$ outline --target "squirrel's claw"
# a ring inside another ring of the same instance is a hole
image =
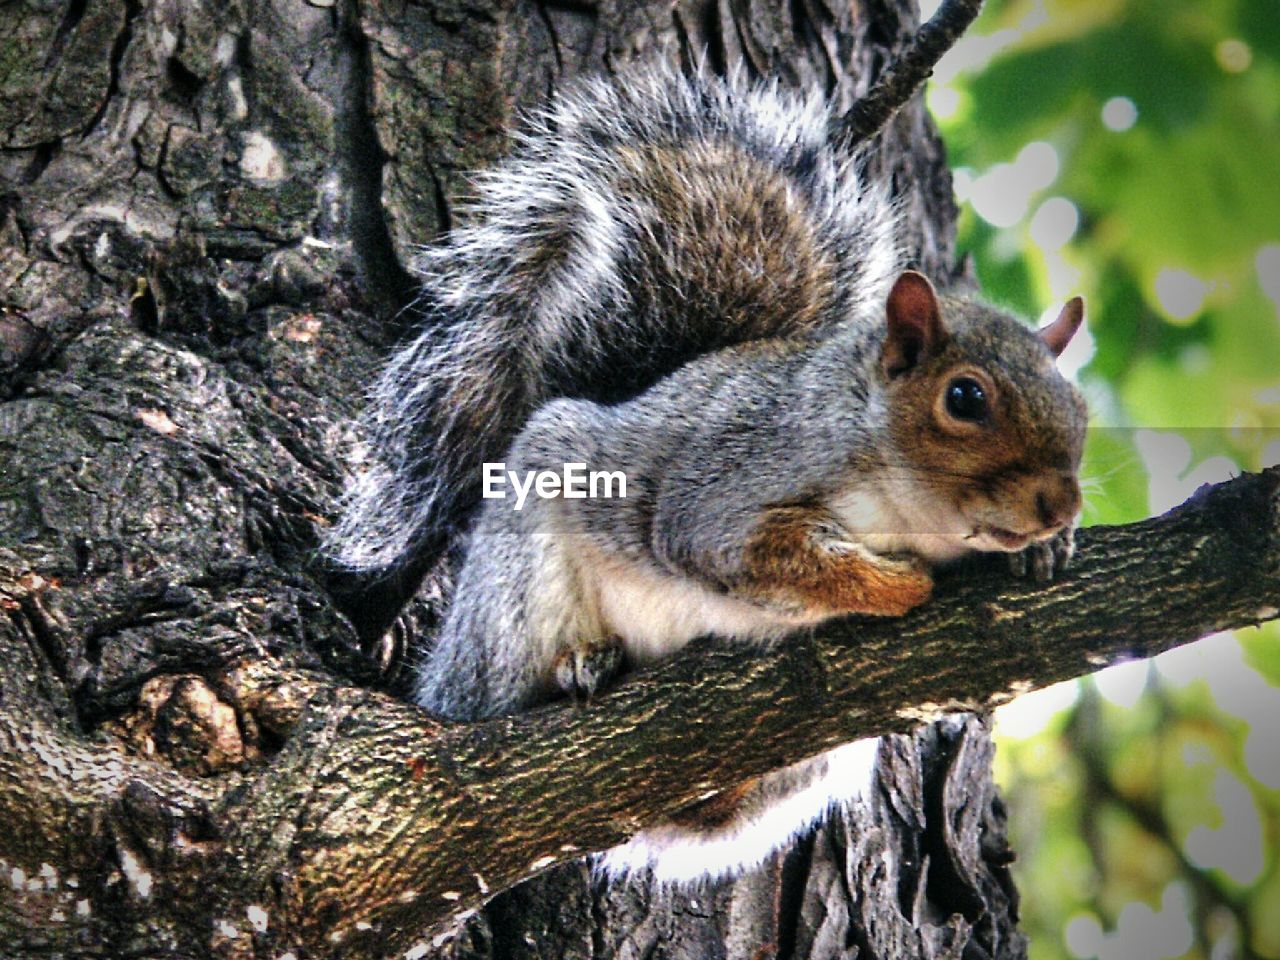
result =
[[[1065,527],[1048,540],[1032,544],[1024,550],[1016,553],[1009,554],[1009,561],[1011,572],[1015,577],[1024,578],[1029,575],[1037,582],[1047,582],[1067,568],[1074,553],[1074,527]]]
[[[1074,555],[1075,549],[1075,542],[1074,538],[1075,526],[1068,526],[1058,533],[1050,542],[1053,549],[1054,559],[1054,572],[1061,572],[1067,569]]]
[[[1011,574],[1016,578],[1023,578],[1027,575],[1028,559],[1027,555],[1033,547],[1025,550],[1006,554]]]
[[[553,675],[556,685],[576,702],[585,704],[590,702],[592,696],[620,672],[624,661],[624,651],[616,638],[609,638],[601,642],[575,647],[562,651],[557,657],[553,666]]]

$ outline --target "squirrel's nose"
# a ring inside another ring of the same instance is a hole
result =
[[[1035,497],[1035,504],[1038,517],[1044,527],[1057,529],[1068,525],[1079,511],[1081,503],[1081,496],[1078,483],[1074,475],[1064,474],[1048,477],[1041,481]]]

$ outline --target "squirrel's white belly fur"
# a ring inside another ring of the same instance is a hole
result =
[[[696,637],[710,635],[740,640],[773,641],[798,628],[817,625],[823,617],[792,615],[727,595],[690,578],[671,575],[646,564],[608,557],[594,550],[578,554],[574,563],[587,587],[584,592],[595,597],[603,635],[618,637],[631,661],[643,665],[672,655]],[[862,484],[833,499],[831,509],[851,533],[850,550],[878,554],[915,554],[936,563],[949,562],[973,551],[965,541],[971,530],[955,510],[925,510],[929,498],[922,495],[906,499],[921,506],[907,517],[892,506],[902,498],[900,489],[895,496],[878,484]]]
[[[580,569],[588,580],[590,593],[596,597],[604,635],[618,637],[632,662],[643,665],[671,656],[697,637],[710,635],[743,640],[771,641],[795,629],[818,622],[775,612],[711,589],[695,580],[670,576],[648,565],[590,555],[580,558]]]
[[[908,554],[921,557],[933,563],[947,563],[973,551],[973,546],[967,542],[973,530],[961,513],[945,504],[936,504],[916,480],[895,476],[891,487],[885,482],[866,482],[850,488],[832,499],[830,506],[832,512],[862,547],[876,554]],[[904,503],[913,505],[909,513],[897,505]]]

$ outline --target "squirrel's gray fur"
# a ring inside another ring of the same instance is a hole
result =
[[[539,408],[501,460],[513,472],[560,471],[567,462],[626,476],[626,498],[543,499],[531,494],[518,512],[511,498],[488,501],[479,513],[447,620],[420,677],[417,700],[439,713],[464,718],[514,712],[550,697],[558,685],[551,666],[558,655],[617,636],[632,662],[651,661],[704,634],[771,640],[832,615],[759,593],[745,552],[767,509],[821,503],[832,550],[870,548],[890,567],[914,556],[936,564],[984,545],[965,546],[970,530],[953,530],[946,512],[956,489],[978,479],[964,461],[921,465],[893,434],[892,402],[879,371],[884,323],[860,320],[835,326],[823,339],[758,341],[700,356],[631,401],[609,405],[560,398]],[[983,484],[1031,484],[1023,472],[1047,461],[1052,472],[1073,470],[1083,424],[1071,387],[1052,371],[1049,352],[1034,333],[1012,318],[968,301],[945,298],[954,353],[996,371],[1016,417],[1037,406],[1056,413],[1023,439],[1038,456]],[[869,529],[840,502],[852,496],[874,511]],[[614,581],[632,578],[634,601],[615,598]],[[635,610],[601,611],[613,603],[634,603]]]
[[[327,541],[329,554],[338,564],[359,572],[393,571],[444,545],[464,529],[479,499],[480,464],[498,459],[540,403],[557,396],[611,400],[637,393],[694,356],[734,343],[801,332],[813,319],[755,309],[761,285],[787,297],[788,276],[762,274],[771,264],[741,262],[741,273],[721,276],[717,229],[740,241],[744,230],[757,230],[760,245],[770,243],[767,209],[756,223],[697,223],[700,203],[712,210],[726,190],[752,185],[721,183],[718,150],[732,148],[744,161],[735,174],[779,176],[806,210],[814,241],[830,261],[840,302],[830,308],[831,318],[864,316],[878,306],[899,263],[892,206],[883,192],[860,181],[857,159],[832,150],[827,141],[828,109],[823,97],[657,69],[634,74],[623,83],[595,79],[576,86],[520,134],[510,155],[480,177],[447,243],[425,248],[415,263],[423,284],[421,333],[394,356],[374,387],[364,425],[371,449]],[[704,176],[688,176],[687,223],[672,222],[644,184],[626,175],[626,159],[646,150],[665,155],[669,166],[702,163]]]
[[[829,141],[826,102],[764,86],[657,71],[580,85],[519,139],[513,154],[479,179],[465,225],[420,257],[427,325],[393,360],[377,386],[369,422],[374,463],[356,483],[330,544],[337,559],[356,571],[393,571],[465,535],[465,557],[445,622],[420,672],[415,699],[442,716],[473,719],[518,711],[567,691],[589,694],[622,655],[634,666],[668,655],[701,634],[765,643],[842,613],[901,614],[929,597],[930,567],[975,550],[1029,552],[1038,575],[1069,557],[1084,421],[1083,403],[1052,363],[1081,321],[1078,299],[1040,336],[1003,312],[961,295],[940,295],[921,275],[903,271],[892,202],[879,186],[863,182],[858,159]],[[732,813],[704,829],[671,826],[647,831],[603,861],[613,873],[644,867],[673,880],[733,870],[759,859],[865,780],[848,765],[868,750],[851,746],[788,768],[734,794]],[[559,471],[569,462],[626,475],[625,498],[481,500],[482,463],[517,471]],[[982,421],[953,413],[951,394],[963,380],[979,386]]]

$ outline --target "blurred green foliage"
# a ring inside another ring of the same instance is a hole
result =
[[[961,249],[972,253],[986,295],[1032,316],[1077,292],[1086,295],[1092,344],[1073,345],[1072,364],[1091,401],[1095,423],[1086,452],[1086,524],[1128,522],[1168,508],[1201,484],[1280,461],[1280,4],[1270,0],[989,0],[978,23],[939,67],[928,99],[946,138],[962,202]],[[1156,661],[1114,669],[1082,683],[1024,697],[999,715],[997,774],[1010,801],[1019,886],[1033,960],[1280,957],[1280,628],[1273,624],[1172,652]]]

